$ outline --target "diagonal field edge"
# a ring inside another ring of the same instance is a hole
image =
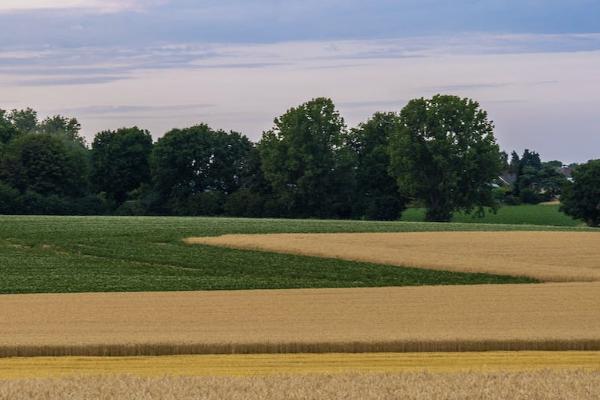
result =
[[[336,259],[432,270],[472,273],[480,273],[526,277],[548,282],[589,282],[600,281],[600,234],[581,232],[414,232],[389,233],[259,234],[230,234],[214,237],[193,237],[184,239],[184,243],[191,245],[197,244],[245,250],[269,252]]]

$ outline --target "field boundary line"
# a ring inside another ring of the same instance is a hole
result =
[[[409,340],[378,342],[321,342],[241,343],[189,343],[185,344],[169,343],[112,344],[68,345],[20,345],[16,346],[0,345],[0,358],[25,357],[58,357],[69,356],[92,357],[127,357],[150,356],[201,355],[253,354],[280,354],[371,353],[431,353],[509,351],[600,351],[600,339],[554,339],[476,340],[457,340],[443,340],[413,341]]]

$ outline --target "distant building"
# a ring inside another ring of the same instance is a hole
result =
[[[498,182],[501,186],[512,187],[514,187],[513,186],[517,180],[517,175],[513,173],[506,172],[504,173],[498,177]]]
[[[572,181],[573,179],[572,177],[573,167],[569,166],[563,166],[563,167],[559,169],[559,171],[561,174],[567,178],[567,180]]]

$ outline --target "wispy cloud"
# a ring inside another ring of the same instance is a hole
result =
[[[134,125],[149,128],[157,137],[173,128],[205,122],[215,127],[242,131],[254,139],[271,126],[274,117],[305,100],[318,96],[332,97],[351,127],[365,120],[375,111],[400,110],[409,99],[448,92],[478,99],[496,123],[501,144],[506,149],[534,148],[548,157],[574,161],[597,156],[600,127],[597,116],[600,100],[597,88],[600,83],[600,34],[572,34],[532,35],[472,33],[440,36],[402,37],[391,39],[289,41],[273,43],[216,43],[196,41],[177,43],[67,46],[40,46],[0,47],[0,81],[4,96],[13,102],[2,104],[3,108],[35,107],[43,114],[65,113],[80,118],[89,139],[96,131]]]
[[[471,92],[480,90],[504,88],[509,87],[516,87],[520,88],[555,84],[559,83],[559,80],[529,81],[515,82],[490,82],[468,83],[448,85],[444,85],[425,87],[424,90],[432,90],[442,92],[460,92],[469,91]]]
[[[0,0],[0,42],[4,47],[14,44],[39,46],[43,45],[77,47],[93,45],[102,46],[132,45],[148,47],[163,43],[271,43],[289,41],[321,41],[378,39],[435,35],[446,36],[475,32],[523,34],[586,33],[599,31],[600,1],[589,0],[369,0],[169,0]],[[548,46],[561,45],[548,42]]]
[[[166,3],[166,1],[156,0],[3,0],[0,3],[0,13],[27,12],[43,10],[66,10],[73,9],[106,13],[119,12],[133,10],[141,10],[148,7]]]
[[[338,106],[347,109],[364,109],[366,108],[371,110],[376,109],[381,111],[390,110],[398,111],[409,101],[406,99],[393,99],[391,100],[376,100],[352,101],[338,102]]]
[[[147,113],[168,112],[171,116],[173,112],[186,112],[203,110],[214,107],[214,104],[180,104],[178,105],[164,105],[158,106],[136,105],[96,105],[56,110],[56,112],[64,112],[75,115],[98,116],[109,115],[107,116],[120,115],[126,115],[134,113]]]
[[[80,77],[72,77],[52,78],[30,79],[17,81],[17,86],[55,86],[94,85],[110,83],[120,80],[128,79],[128,77],[122,76],[84,76]]]
[[[249,69],[300,68],[307,70],[346,69],[359,68],[377,60],[414,60],[457,55],[510,55],[544,53],[575,53],[585,51],[600,51],[600,34],[528,35],[506,35],[473,34],[444,37],[426,37],[374,40],[317,41],[243,45],[235,44],[165,44],[148,47],[95,47],[24,49],[0,52],[0,74],[31,77],[24,80],[16,77],[12,83],[20,85],[67,85],[108,83],[133,77],[140,71],[158,70]],[[509,84],[500,82],[467,83],[440,85],[438,89],[450,90],[481,89]]]

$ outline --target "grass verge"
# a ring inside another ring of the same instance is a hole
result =
[[[451,221],[457,223],[496,224],[537,225],[556,226],[571,227],[584,226],[583,222],[574,219],[559,211],[560,204],[540,204],[536,205],[503,206],[496,213],[487,212],[482,218],[472,214],[456,213]],[[402,221],[423,222],[425,218],[425,209],[421,208],[410,208],[405,211],[402,216]]]

